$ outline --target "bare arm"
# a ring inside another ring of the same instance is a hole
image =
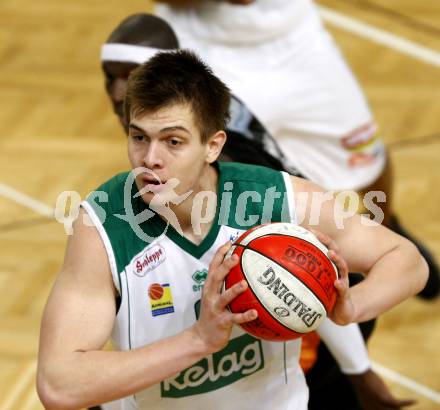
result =
[[[412,399],[399,399],[395,397],[381,378],[374,370],[368,368],[368,370],[360,374],[347,375],[347,376],[354,388],[358,400],[362,407],[362,408],[376,410],[384,410],[401,409],[404,407],[410,406],[416,403],[416,401]]]
[[[238,284],[221,295],[217,285],[237,261],[229,259],[222,261],[229,247],[221,248],[211,264],[202,299],[202,310],[200,320],[192,327],[174,336],[135,350],[123,352],[101,350],[111,333],[115,316],[115,294],[105,250],[96,229],[82,224],[83,210],[74,226],[74,235],[69,238],[64,264],[49,298],[43,317],[41,329],[37,387],[42,403],[49,409],[75,409],[106,402],[133,394],[173,375],[227,344],[232,324],[254,319],[255,312],[234,315],[226,310],[226,305],[239,293],[245,289]]]
[[[426,282],[428,271],[426,263],[412,243],[381,225],[367,226],[360,216],[356,215],[345,220],[342,229],[338,228],[334,216],[340,206],[332,200],[324,202],[320,208],[319,220],[317,225],[310,225],[310,220],[312,206],[311,193],[323,190],[309,181],[293,177],[294,192],[298,193],[303,192],[308,193],[308,207],[297,204],[298,209],[305,209],[299,217],[304,219],[302,225],[309,229],[315,229],[332,238],[336,250],[347,263],[350,271],[366,273],[368,277],[359,284],[349,289],[347,284],[336,281],[335,285],[339,293],[339,297],[331,318],[339,324],[365,321],[373,318],[421,290]]]

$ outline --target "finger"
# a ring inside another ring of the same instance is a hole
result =
[[[222,263],[216,270],[213,274],[213,282],[216,284],[213,286],[217,286],[220,290],[221,285],[222,285],[224,280],[230,271],[234,266],[236,266],[239,261],[239,257],[234,254],[230,257],[225,259]]]
[[[341,279],[349,281],[348,280],[348,266],[344,258],[334,251],[330,250],[328,254],[329,259],[336,265],[338,272],[338,278]]]
[[[241,313],[239,313],[231,314],[232,322],[236,324],[241,324],[249,322],[258,318],[258,313],[255,309],[251,309],[245,312]]]
[[[248,283],[244,280],[241,281],[235,284],[230,288],[225,291],[219,296],[218,300],[217,305],[219,309],[225,309],[228,304],[239,295],[245,291],[248,287]]]
[[[228,242],[227,242],[219,248],[217,250],[213,257],[209,266],[208,274],[204,285],[209,287],[209,285],[212,280],[213,272],[223,263],[224,259],[232,244],[229,240]]]
[[[228,258],[224,259],[220,265],[214,269],[210,269],[208,273],[207,279],[204,285],[204,293],[220,293],[224,280],[232,268],[237,265],[239,261],[239,257],[235,254]]]
[[[349,288],[349,284],[348,280],[340,279],[338,279],[334,281],[334,286],[340,298],[346,298],[348,295]]]
[[[341,301],[345,299],[348,299],[348,290],[349,288],[337,281],[336,281],[334,285],[338,295],[338,299]]]
[[[348,297],[349,287],[348,273],[345,275],[343,274],[338,277],[339,278],[334,281],[334,286],[340,298],[344,298]]]
[[[209,266],[209,270],[214,269],[219,266],[223,261],[227,253],[232,245],[232,241],[228,241],[217,250]]]

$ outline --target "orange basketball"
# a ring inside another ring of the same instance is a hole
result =
[[[334,282],[337,278],[337,268],[327,256],[328,249],[309,231],[299,226],[288,223],[271,223],[254,228],[246,232],[234,242],[230,252],[239,255],[240,261],[230,272],[225,280],[225,290],[244,279],[249,283],[248,289],[232,301],[229,306],[230,310],[236,313],[255,308],[258,312],[257,319],[241,326],[249,333],[260,338],[275,341],[283,341],[297,338],[307,333],[315,330],[333,308],[336,298]]]

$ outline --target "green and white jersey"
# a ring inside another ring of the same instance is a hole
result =
[[[157,215],[151,216],[147,206],[140,197],[133,197],[137,190],[134,184],[125,189],[128,173],[118,175],[104,184],[82,204],[94,223],[106,248],[115,285],[121,297],[121,305],[118,311],[112,336],[115,344],[122,350],[134,349],[176,334],[194,324],[197,319],[203,285],[211,259],[218,248],[229,240],[233,240],[249,228],[267,222],[296,221],[292,186],[289,175],[262,167],[233,163],[218,163],[219,178],[214,221],[211,230],[198,246],[182,236]],[[209,408],[290,410],[307,408],[308,392],[298,361],[300,346],[300,340],[284,343],[269,342],[257,339],[244,332],[238,326],[233,329],[230,341],[226,348],[203,359],[189,368],[164,381],[122,401],[122,409],[167,409],[192,410]],[[142,211],[146,220],[133,229],[135,219]]]

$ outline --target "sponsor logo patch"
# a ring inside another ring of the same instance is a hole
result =
[[[140,277],[144,277],[148,272],[150,272],[159,266],[166,259],[165,252],[164,248],[159,245],[155,245],[145,250],[142,254],[133,261],[133,270],[134,274]]]
[[[153,317],[170,313],[174,313],[174,308],[170,285],[168,283],[162,284],[154,283],[149,286],[148,291],[152,315]]]
[[[216,390],[255,373],[264,367],[264,359],[261,341],[247,334],[245,334],[230,341],[226,348],[207,357],[201,360],[191,367],[184,370],[174,377],[165,380],[161,382],[161,397],[177,398],[205,393]]]
[[[368,123],[354,130],[342,138],[342,144],[344,148],[350,151],[358,151],[363,149],[371,144],[373,144],[376,139],[375,135],[377,130],[375,124],[371,123]]]
[[[193,284],[193,290],[194,292],[202,290],[204,283],[207,277],[208,271],[205,269],[201,270],[199,270],[194,272],[192,276],[193,281],[194,279],[195,284]]]
[[[351,152],[351,153],[348,159],[348,165],[353,168],[356,167],[370,166],[375,162],[382,149],[382,145],[376,135],[376,125],[373,123],[368,123],[354,130],[341,139],[341,143],[345,149]]]

